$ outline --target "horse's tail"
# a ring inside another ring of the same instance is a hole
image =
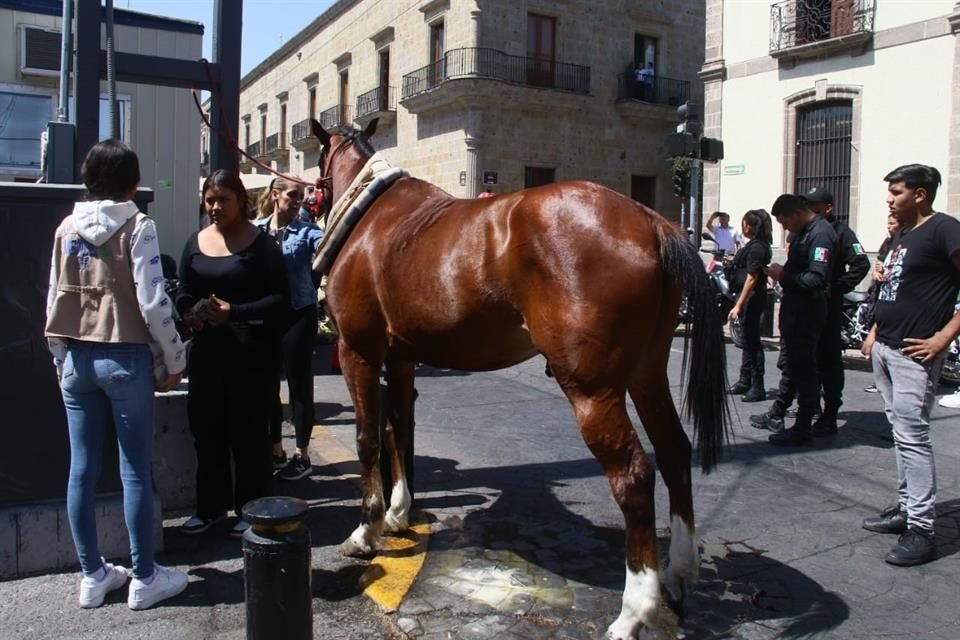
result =
[[[675,286],[679,282],[683,283],[688,304],[692,309],[692,329],[688,324],[684,344],[681,377],[687,376],[687,386],[683,405],[684,417],[693,421],[695,441],[699,451],[701,469],[709,473],[718,462],[728,435],[730,416],[726,391],[726,367],[723,323],[704,265],[695,248],[680,231],[667,224],[659,224],[657,228],[660,244],[661,259],[668,279],[667,286]],[[690,356],[688,373],[688,351]]]

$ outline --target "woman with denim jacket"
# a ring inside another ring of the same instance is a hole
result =
[[[168,391],[178,383],[185,365],[185,350],[171,316],[172,305],[165,291],[155,223],[132,202],[141,178],[137,155],[119,140],[106,140],[95,145],[88,153],[80,169],[90,200],[78,203],[56,231],[52,257],[45,332],[57,366],[68,425],[71,457],[67,494],[68,519],[83,573],[78,600],[82,608],[100,607],[107,593],[123,586],[132,574],[127,605],[132,609],[146,609],[185,590],[188,580],[185,573],[158,565],[154,562],[152,469],[154,391]],[[132,570],[106,562],[99,554],[95,507],[95,494],[102,463],[103,439],[112,420],[119,445],[124,517],[129,534]]]
[[[318,326],[318,298],[312,270],[312,259],[323,237],[323,232],[316,226],[301,219],[298,215],[304,195],[303,187],[283,178],[275,178],[260,197],[256,224],[273,236],[282,249],[291,295],[291,309],[281,341],[282,370],[288,381],[290,403],[296,438],[296,448],[289,461],[283,448],[281,434],[282,408],[279,396],[279,374],[276,379],[276,388],[271,397],[272,407],[270,424],[273,446],[272,452],[277,479],[291,481],[307,476],[312,472],[308,447],[314,423],[313,373],[312,361]]]

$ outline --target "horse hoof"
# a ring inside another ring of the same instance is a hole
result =
[[[401,532],[406,530],[409,528],[409,524],[407,516],[395,516],[388,512],[385,517],[384,522],[385,530],[392,533]]]
[[[340,549],[341,554],[348,557],[362,558],[374,555],[376,550],[372,547],[358,544],[352,537],[348,538],[341,544]]]

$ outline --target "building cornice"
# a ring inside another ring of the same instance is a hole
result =
[[[947,19],[950,25],[951,31],[953,33],[957,33],[960,29],[960,1],[954,5],[952,13],[947,16]]]
[[[721,82],[725,80],[727,75],[727,69],[724,60],[722,58],[705,62],[698,74],[701,79],[704,83],[719,81]]]

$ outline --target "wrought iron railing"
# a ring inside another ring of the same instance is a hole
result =
[[[390,112],[396,111],[396,100],[395,87],[380,86],[357,97],[356,115],[357,119],[373,113]]]
[[[266,137],[264,147],[264,153],[269,154],[274,152],[282,148],[280,144],[280,134],[279,132]]]
[[[771,5],[770,36],[770,51],[774,52],[802,45],[837,37],[859,33],[869,33],[874,30],[875,0],[785,0]]]
[[[634,101],[673,106],[679,106],[688,100],[690,93],[690,82],[666,77],[655,77],[646,82],[637,81],[633,74],[617,74],[618,93],[617,102]]]
[[[461,48],[447,51],[441,59],[404,76],[401,97],[404,100],[435,89],[448,80],[459,78],[488,78],[512,84],[548,88],[583,93],[590,93],[590,67],[544,59],[510,55],[498,50],[486,48]]]
[[[322,127],[326,129],[333,127],[342,125],[346,126],[350,124],[352,120],[351,113],[351,106],[347,104],[338,104],[323,111],[320,115],[319,121]]]
[[[310,119],[308,118],[294,124],[291,129],[291,143],[295,144],[301,141],[312,137],[312,131]]]
[[[257,141],[250,144],[246,147],[246,152],[249,156],[254,157],[261,155],[261,141]]]

